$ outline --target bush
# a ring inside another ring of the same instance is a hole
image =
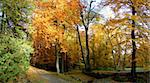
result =
[[[25,76],[25,72],[28,68],[30,63],[29,64],[30,60],[30,54],[33,50],[31,46],[31,43],[26,41],[26,40],[21,39],[12,37],[12,36],[4,34],[0,34],[0,82],[4,82],[4,83],[9,81],[12,80],[16,80],[23,76],[24,74]]]

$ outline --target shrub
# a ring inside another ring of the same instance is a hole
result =
[[[25,40],[13,37],[13,36],[8,35],[0,34],[0,82],[4,82],[4,83],[9,81],[12,80],[16,80],[23,76],[24,74],[25,76],[25,72],[28,68],[30,63],[29,64],[30,60],[30,54],[33,50],[31,46],[31,42],[29,42]]]

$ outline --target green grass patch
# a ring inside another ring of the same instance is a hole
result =
[[[107,71],[113,71],[114,69],[115,68],[105,67],[99,67],[93,70],[107,70],[105,71],[109,70]]]

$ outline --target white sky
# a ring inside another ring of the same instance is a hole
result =
[[[111,18],[115,17],[114,16],[113,12],[109,6],[105,7],[98,12],[103,15],[106,19]],[[93,6],[99,5],[97,4],[99,3],[103,0],[93,0],[97,2],[93,2]],[[90,2],[92,0],[86,0]],[[98,7],[97,6],[97,8],[98,8]]]

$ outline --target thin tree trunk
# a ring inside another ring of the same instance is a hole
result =
[[[77,28],[76,31],[77,29],[78,39],[81,51],[83,62],[85,64],[84,54],[83,53],[83,49],[81,41],[80,33],[79,32],[79,28],[77,24]]]
[[[2,16],[1,19],[2,17],[1,22],[1,27],[0,29],[3,33],[4,23],[4,12],[2,12]]]
[[[114,69],[115,71],[116,69],[116,57],[113,52],[113,48],[112,50],[113,61]]]
[[[120,68],[121,60],[121,52],[122,50],[121,49],[120,42],[122,42],[117,40],[119,39],[116,39],[118,46],[118,57],[117,68]],[[116,37],[117,38],[121,38],[120,39],[122,38],[119,36],[117,37],[117,34]]]
[[[68,68],[67,64],[68,66],[67,62],[68,64],[67,57],[67,52],[66,51],[65,56],[64,60],[65,58],[64,63],[64,72],[68,72]]]
[[[92,46],[92,55],[93,63],[93,67],[95,67],[95,58],[94,47],[95,47],[94,43],[94,39],[93,37]]]
[[[125,55],[126,57],[126,52],[127,52],[125,48],[125,53],[123,59],[122,70],[125,70],[125,65],[126,59]]]
[[[56,59],[56,65],[57,73],[59,74],[60,73],[59,62],[59,56],[57,54]]]
[[[64,57],[63,56],[65,55],[62,55],[61,67],[61,72],[64,73]]]
[[[116,39],[118,46],[118,57],[117,62],[118,60],[117,65],[117,70],[119,68],[120,64],[120,53],[121,55],[120,51],[120,47],[118,39]]]
[[[89,54],[89,50],[88,37],[88,28],[85,28],[86,40],[86,71],[89,72],[91,71],[90,58]]]
[[[72,67],[70,61],[70,59],[69,54],[66,54],[66,63],[67,61],[66,66],[67,71],[70,71]]]
[[[125,66],[127,52],[127,48],[125,48],[125,53],[123,59],[123,60],[122,70],[126,70],[125,69],[126,64]],[[127,47],[127,40],[125,46]]]
[[[57,44],[55,45],[55,49],[56,61],[56,65],[57,73],[59,74],[60,73],[59,60],[59,56]]]
[[[135,26],[135,22],[136,21],[132,20],[132,24],[133,30],[131,31],[132,45],[132,67],[131,71],[132,77],[133,78],[132,81],[135,82],[136,82],[136,59],[135,61],[136,56],[135,58],[136,53],[136,49],[135,36],[135,29],[134,31]],[[134,7],[132,5],[132,15],[135,15],[136,12]]]

